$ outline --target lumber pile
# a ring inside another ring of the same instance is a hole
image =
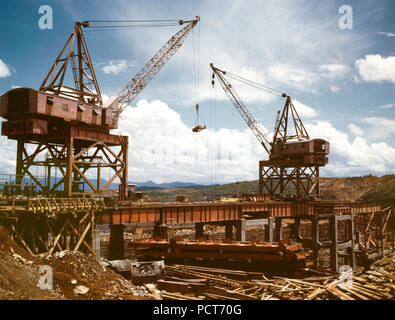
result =
[[[309,276],[302,279],[296,279],[285,277],[267,277],[264,273],[232,270],[183,265],[166,266],[166,278],[157,282],[158,289],[163,290],[163,299],[177,299],[188,300],[203,299],[226,300],[395,300],[395,254],[391,257],[384,258],[374,264],[372,271],[352,270],[336,275],[314,271],[314,275]]]

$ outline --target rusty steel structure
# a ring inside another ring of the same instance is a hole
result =
[[[101,94],[82,29],[90,27],[90,21],[77,22],[73,30],[42,83],[38,91],[28,88],[18,88],[1,95],[0,116],[6,119],[2,124],[2,135],[17,141],[17,153],[15,185],[20,192],[24,176],[29,176],[43,194],[70,197],[86,194],[85,186],[88,186],[90,194],[103,195],[115,179],[120,179],[119,198],[124,199],[128,197],[127,183],[128,179],[128,137],[120,134],[111,134],[109,130],[118,128],[118,119],[122,111],[127,107],[158,73],[182,45],[188,35],[201,18],[197,17],[189,21],[178,21],[180,25],[187,24],[167,42],[132,79],[121,91],[116,99],[107,107],[103,106]],[[64,85],[69,64],[71,66],[74,82],[74,87]],[[33,170],[42,167],[46,176],[45,181],[38,179]],[[107,182],[102,183],[103,169],[110,171]],[[57,177],[59,171],[61,176]]]
[[[214,78],[216,77],[227,95],[269,156],[269,160],[259,161],[259,194],[267,193],[273,198],[278,197],[285,198],[293,195],[300,199],[306,196],[320,197],[320,179],[319,168],[328,164],[329,143],[322,139],[310,139],[301,119],[290,97],[276,90],[254,82],[220,69],[210,64],[213,74],[212,84],[214,85]],[[287,98],[284,107],[277,120],[273,139],[272,141],[268,138],[259,122],[255,119],[226,77],[226,76],[263,90],[270,93]]]
[[[290,218],[300,216],[313,215],[322,211],[321,207],[330,207],[332,212],[337,214],[344,213],[358,215],[381,211],[381,205],[367,204],[363,202],[356,202],[307,201],[303,202],[256,202],[234,203],[202,203],[180,204],[160,204],[156,205],[150,204],[120,207],[113,209],[104,210],[97,219],[98,224],[160,223],[168,225],[179,224],[241,220],[247,214],[262,218],[274,217],[275,218]]]
[[[343,249],[347,251],[350,264],[355,265],[354,253],[358,255],[358,260],[380,256],[388,252],[388,246],[394,239],[393,225],[390,224],[391,208],[382,209],[380,205],[374,205],[361,202],[320,201],[290,202],[277,202],[273,201],[228,203],[153,204],[133,205],[115,207],[99,198],[2,198],[0,209],[0,224],[6,227],[17,241],[30,253],[50,253],[60,250],[81,250],[96,254],[97,237],[95,233],[96,225],[111,225],[111,253],[117,253],[118,260],[123,258],[118,255],[123,242],[124,225],[143,225],[153,229],[153,236],[169,239],[169,230],[177,226],[194,225],[196,239],[206,238],[204,225],[219,226],[225,229],[225,239],[246,242],[246,230],[252,226],[261,226],[264,230],[264,242],[284,241],[283,222],[294,224],[294,240],[313,250],[312,258],[317,266],[318,253],[321,248],[331,248],[331,270],[337,271],[339,258]],[[327,221],[330,234],[329,240],[321,240],[321,221]],[[310,221],[311,235],[306,237],[306,221]],[[239,248],[242,254],[244,248]],[[346,222],[346,226],[340,225]]]

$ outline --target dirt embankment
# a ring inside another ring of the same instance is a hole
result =
[[[132,283],[110,269],[103,267],[93,256],[78,252],[62,251],[47,257],[43,256],[32,256],[12,240],[6,229],[0,226],[0,299],[4,300],[29,299],[42,299],[46,300],[57,299],[92,299],[96,300],[117,299],[152,299],[151,294],[147,288],[135,286]],[[40,289],[40,279],[42,275],[38,273],[41,266],[51,266],[53,276],[53,290]]]
[[[368,175],[369,176],[338,178],[321,178],[321,195],[324,200],[354,201],[360,199],[364,200],[371,203],[379,203],[385,206],[391,205],[395,207],[395,175],[388,175],[379,177]],[[144,193],[150,201],[157,202],[175,202],[176,196],[181,194],[189,196],[191,201],[210,201],[224,197],[228,197],[250,193],[258,193],[258,180],[253,181],[246,181],[228,184],[195,188],[145,190]],[[292,193],[291,189],[287,191]]]

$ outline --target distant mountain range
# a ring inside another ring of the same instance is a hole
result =
[[[144,182],[132,182],[132,184],[136,184],[136,189],[142,191],[147,190],[158,189],[162,189],[183,188],[201,188],[206,187],[212,185],[210,184],[200,184],[185,182],[179,182],[179,181],[168,183],[159,183],[159,184],[152,181],[148,181]]]
[[[150,190],[161,189],[186,188],[201,188],[210,186],[214,186],[214,184],[207,183],[203,183],[199,184],[186,182],[179,182],[179,181],[167,183],[156,183],[152,180],[144,182],[128,182],[131,184],[135,184],[138,191]],[[6,181],[9,183],[16,183],[13,176],[10,181],[10,178],[0,179],[0,190],[2,190],[2,186]],[[111,183],[107,189],[113,189],[118,190],[119,183]],[[28,177],[25,177],[22,184],[31,184],[32,180]],[[59,178],[54,178],[54,176],[51,180],[51,187],[61,179]],[[103,186],[108,182],[104,179],[100,179],[100,185]],[[96,186],[96,179],[88,179],[94,186]],[[84,182],[84,189],[85,191],[90,189],[87,183]],[[46,184],[45,180],[41,178],[37,179],[44,185]]]

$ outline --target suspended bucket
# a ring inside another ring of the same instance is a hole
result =
[[[199,125],[195,127],[191,130],[194,132],[199,132],[206,129],[206,128],[205,124],[204,126],[202,126]]]
[[[196,133],[206,129],[206,125],[204,124],[205,125],[200,125],[199,119],[200,120],[204,123],[202,119],[200,118],[199,111],[199,104],[196,104],[195,109],[196,107],[196,115],[197,113],[196,122],[196,126],[191,130]]]

